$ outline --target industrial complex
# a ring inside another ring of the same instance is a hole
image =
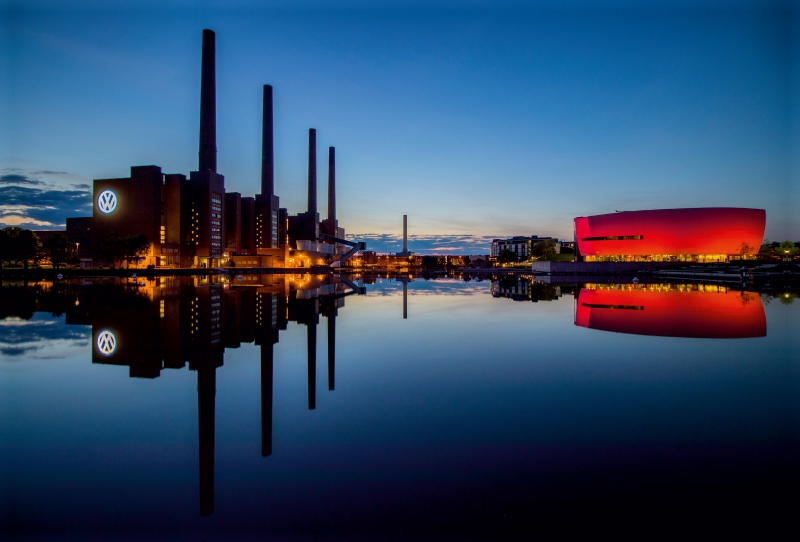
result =
[[[275,193],[273,137],[273,87],[263,86],[261,173],[260,192],[251,197],[225,190],[225,177],[217,171],[215,32],[203,29],[198,169],[189,174],[165,173],[156,165],[130,167],[130,177],[93,180],[93,216],[67,218],[67,237],[87,266],[114,265],[115,256],[104,248],[115,239],[146,238],[136,248],[137,266],[156,268],[214,268],[225,267],[280,268],[341,267],[355,255],[349,266],[400,268],[421,265],[422,257],[409,251],[407,241],[407,216],[403,214],[403,251],[383,256],[367,250],[364,242],[348,241],[336,215],[335,147],[328,148],[327,218],[321,220],[317,206],[317,158],[316,129],[308,130],[307,210],[290,216]],[[711,263],[751,258],[757,253],[763,238],[766,220],[765,210],[723,207],[634,211],[574,218],[574,242],[539,236],[519,236],[494,240],[485,258],[445,256],[445,263],[497,265],[501,254],[515,256],[512,266],[533,258],[533,246],[543,241],[550,243],[556,253],[576,262],[678,262]]]
[[[144,235],[150,246],[139,258],[141,265],[156,267],[282,267],[339,266],[359,250],[365,250],[365,244],[345,240],[345,230],[340,228],[336,216],[335,175],[335,149],[330,147],[328,153],[328,217],[321,221],[317,209],[316,129],[309,129],[308,180],[308,203],[306,211],[293,216],[280,206],[274,183],[273,122],[273,94],[271,85],[263,85],[263,100],[261,191],[253,197],[225,191],[225,177],[217,171],[215,33],[207,29],[203,31],[198,170],[189,175],[164,173],[160,167],[152,165],[132,167],[128,178],[96,179],[93,184],[93,217],[67,218],[67,235],[83,257],[104,263],[103,245],[110,239]]]

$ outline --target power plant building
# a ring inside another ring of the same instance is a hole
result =
[[[274,189],[273,111],[273,88],[268,84],[263,86],[261,192],[251,198],[235,192],[226,193],[224,176],[217,171],[216,125],[215,32],[204,29],[202,46],[200,117],[198,169],[188,175],[163,173],[160,167],[153,165],[132,167],[129,178],[95,179],[93,190],[93,216],[66,219],[75,243],[83,242],[82,250],[101,260],[114,259],[106,248],[112,241],[143,235],[149,243],[149,249],[138,257],[140,265],[159,267],[216,267],[225,266],[266,267],[296,267],[316,265],[340,265],[357,251],[366,248],[363,243],[348,242],[336,218],[335,173],[335,148],[329,148],[328,193],[328,218],[320,223],[317,208],[316,175],[316,129],[309,129],[308,210],[290,218],[286,209],[281,208]]]

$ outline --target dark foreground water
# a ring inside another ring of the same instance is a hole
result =
[[[546,285],[527,281],[387,280],[347,283],[316,277],[250,276],[223,285],[190,278],[3,285],[0,291],[0,526],[8,539],[158,539],[171,540],[286,539],[505,539],[610,527],[650,536],[675,528],[694,532],[699,524],[713,533],[750,527],[763,532],[794,524],[798,478],[800,306],[793,298],[698,285]]]

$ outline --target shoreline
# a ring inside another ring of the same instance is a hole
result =
[[[651,279],[728,282],[772,281],[794,283],[800,282],[800,264],[789,262],[770,262],[749,261],[745,262],[696,265],[672,262],[655,266],[648,262],[634,263],[535,262],[533,266],[518,267],[464,268],[435,269],[418,267],[409,267],[401,271],[389,268],[332,268],[325,266],[315,266],[303,268],[190,268],[118,269],[32,268],[27,269],[17,268],[0,270],[0,279],[60,279],[81,278],[104,277],[130,278],[134,275],[138,277],[200,276],[227,276],[263,274],[284,275],[303,275],[307,274],[328,275],[361,275],[384,274],[388,276],[446,277],[458,274],[469,277],[480,277],[510,275],[526,275],[548,282],[559,280],[566,282],[580,282],[585,278],[616,278],[630,280],[635,277]]]

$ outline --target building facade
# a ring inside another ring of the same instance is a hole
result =
[[[203,30],[198,168],[187,176],[180,174],[165,174],[155,165],[132,167],[130,177],[94,180],[93,217],[68,218],[68,235],[73,243],[80,245],[80,253],[110,265],[120,258],[119,251],[108,250],[113,241],[143,235],[149,244],[146,252],[123,257],[130,262],[138,259],[138,266],[169,267],[218,267],[228,265],[262,267],[296,267],[316,265],[340,265],[366,244],[348,241],[336,218],[335,175],[335,148],[329,147],[328,178],[328,218],[322,222],[317,211],[316,167],[316,129],[309,129],[308,210],[290,217],[287,210],[282,208],[274,189],[273,116],[272,86],[263,85],[263,94],[261,192],[252,197],[244,197],[239,193],[226,193],[224,176],[217,171],[215,59],[215,32]]]
[[[719,207],[715,208],[691,208],[633,211],[575,218],[574,222],[578,261],[657,261],[720,262],[753,257],[758,251],[763,238],[766,222],[766,212],[760,209]]]
[[[532,236],[515,236],[510,238],[498,239],[493,239],[489,256],[491,261],[496,262],[500,254],[504,250],[508,250],[517,255],[518,261],[523,261],[529,258],[533,247],[537,243],[543,241],[553,241],[556,245],[556,251],[560,254],[560,243],[558,239],[550,237],[542,237],[536,235]]]

